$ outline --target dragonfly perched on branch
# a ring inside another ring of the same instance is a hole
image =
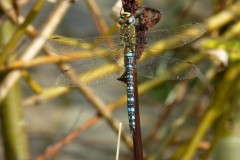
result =
[[[205,27],[199,23],[191,23],[183,25],[177,28],[167,29],[152,31],[138,31],[137,35],[147,35],[147,44],[142,42],[145,37],[137,39],[134,23],[136,18],[127,12],[122,12],[119,19],[120,29],[120,36],[99,37],[86,39],[76,39],[59,36],[53,36],[45,43],[48,50],[59,55],[72,56],[79,54],[86,54],[88,58],[81,64],[68,69],[57,77],[56,84],[62,86],[76,87],[79,84],[91,85],[98,84],[110,79],[123,79],[127,85],[127,100],[130,131],[133,132],[135,128],[135,124],[134,87],[133,87],[135,83],[133,79],[135,61],[137,61],[137,68],[139,75],[140,75],[150,78],[156,78],[162,75],[166,75],[166,79],[178,80],[196,77],[203,77],[198,67],[192,63],[158,54],[163,51],[180,47],[196,39],[206,32]],[[182,71],[175,71],[170,69],[173,67],[182,67],[186,69]],[[144,48],[144,52],[135,52],[135,47],[138,46]],[[76,77],[72,78],[67,77],[70,73],[75,73]]]

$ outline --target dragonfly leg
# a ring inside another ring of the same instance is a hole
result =
[[[126,84],[127,84],[126,77],[126,71],[121,75],[122,76],[116,79],[118,80]]]

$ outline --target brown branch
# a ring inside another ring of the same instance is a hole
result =
[[[159,116],[159,119],[154,126],[155,127],[151,129],[153,130],[150,130],[144,141],[144,146],[147,147],[154,138],[157,133],[157,132],[162,125],[173,109],[175,104],[178,103],[183,100],[184,96],[186,95],[187,87],[186,82],[182,83],[181,87],[174,95],[170,95],[173,96],[172,100],[168,102],[162,107],[160,108],[164,108],[164,109]]]
[[[96,2],[93,0],[88,0],[84,1],[87,5],[91,14],[92,14],[93,19],[97,28],[98,32],[102,34],[106,33],[109,29],[106,22],[105,21],[101,13],[99,8],[97,6]]]
[[[72,131],[65,137],[61,140],[59,141],[55,144],[49,147],[48,147],[47,151],[43,154],[38,156],[35,160],[44,160],[48,158],[54,157],[55,155],[59,153],[60,149],[64,146],[68,144],[74,140],[76,138],[84,131],[88,129],[97,123],[100,119],[100,117],[99,116],[95,116],[89,120],[81,126],[79,128],[75,129]]]
[[[82,52],[79,54],[70,54],[67,56],[60,56],[52,55],[42,56],[34,59],[30,61],[17,60],[9,64],[4,65],[0,66],[0,71],[5,71],[17,69],[24,69],[32,67],[41,65],[57,63],[61,63],[65,62],[74,61],[78,60],[92,57],[92,54],[89,52]]]

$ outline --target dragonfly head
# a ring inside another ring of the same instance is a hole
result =
[[[132,25],[135,23],[135,19],[134,16],[130,15],[132,14],[128,12],[124,12],[122,13],[121,13],[118,21],[121,26]]]

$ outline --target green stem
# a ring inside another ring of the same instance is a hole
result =
[[[19,82],[17,82],[10,91],[8,95],[4,101],[1,108],[1,113],[0,111],[1,117],[2,133],[4,146],[5,154],[5,158],[8,160],[30,160],[29,153],[28,143],[25,128],[25,122],[23,118],[21,103],[21,93],[19,85]]]

